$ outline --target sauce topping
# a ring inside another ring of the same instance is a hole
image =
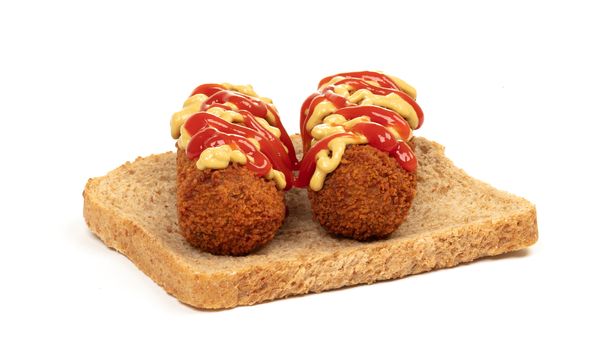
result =
[[[347,146],[354,144],[367,144],[387,153],[406,171],[415,171],[418,164],[411,148],[407,143],[412,137],[412,130],[419,128],[423,122],[423,112],[415,101],[416,93],[415,89],[400,79],[377,72],[362,71],[337,74],[322,79],[319,84],[319,90],[307,98],[301,107],[300,126],[304,152],[304,157],[299,166],[299,174],[294,186],[301,187],[309,186],[313,191],[318,191],[322,188],[326,175],[333,171],[338,167]]]
[[[204,84],[196,88],[184,104],[183,109],[172,116],[171,125],[172,137],[178,138],[177,144],[180,149],[185,150],[189,159],[198,159],[196,164],[199,169],[225,169],[231,162],[243,165],[258,176],[273,180],[279,189],[289,189],[293,183],[293,170],[297,163],[292,143],[280,121],[279,115],[269,99],[258,97],[249,85],[213,84]]]

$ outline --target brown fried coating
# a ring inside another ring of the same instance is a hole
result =
[[[189,160],[184,151],[178,149],[177,160],[177,207],[180,232],[190,244],[210,253],[220,255],[246,255],[271,241],[282,224],[285,217],[284,193],[276,188],[274,182],[258,177],[245,167],[234,163],[222,170],[199,170],[194,160]]]
[[[314,218],[329,232],[362,241],[385,238],[395,231],[403,221],[408,213],[415,195],[417,180],[415,172],[409,172],[400,167],[395,160],[386,153],[368,145],[354,145],[347,148],[344,154],[340,165],[326,177],[323,188],[319,191],[313,191],[308,188],[308,196],[311,203]]]

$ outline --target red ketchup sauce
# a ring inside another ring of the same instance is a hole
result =
[[[393,89],[399,89],[395,82],[386,75],[381,73],[370,71],[359,71],[357,72],[350,72],[333,75],[324,78],[319,82],[318,87],[319,88],[334,78],[338,76],[346,78],[356,78],[360,80],[376,82],[382,87]]]
[[[395,94],[399,96],[408,103],[412,106],[416,113],[419,121],[416,129],[420,128],[423,122],[424,117],[423,112],[419,105],[415,101],[415,100],[404,92],[397,88],[390,89],[388,88],[379,87],[369,84],[362,80],[355,78],[348,78],[340,81],[324,88],[325,91],[333,91],[335,86],[339,85],[346,84],[353,87],[354,91],[361,89],[365,89],[371,92],[376,95],[387,95],[391,93]]]
[[[304,157],[298,166],[299,172],[294,184],[297,187],[307,187],[315,170],[318,152],[327,148],[330,141],[338,137],[357,137],[361,135],[365,136],[368,142],[367,144],[387,153],[396,160],[399,166],[408,171],[413,172],[417,167],[417,160],[411,148],[407,143],[412,136],[412,129],[407,121],[395,111],[383,107],[367,105],[358,105],[351,103],[343,96],[339,95],[334,92],[335,85],[348,84],[353,90],[366,89],[376,95],[396,94],[411,105],[418,117],[418,130],[424,121],[423,111],[413,98],[404,92],[387,76],[381,73],[366,71],[343,73],[329,76],[321,80],[318,86],[320,90],[309,96],[302,105],[300,116],[300,127],[304,150]],[[363,116],[368,117],[370,121],[357,123],[344,132],[328,136],[311,146],[311,130],[307,130],[307,123],[317,104],[325,100],[331,101],[337,109],[333,114],[340,114],[348,120]],[[402,140],[397,140],[387,127],[393,128],[399,135]],[[337,76],[344,77],[339,81],[328,85],[324,85]],[[367,82],[377,82],[381,86],[375,86]]]
[[[248,160],[245,166],[250,170],[260,176],[265,176],[270,171],[271,167],[269,160],[264,154],[255,148],[251,142],[244,137],[239,135],[222,132],[213,128],[206,128],[197,132],[190,141],[187,148],[187,154],[191,159],[198,158],[205,148],[218,147],[224,145],[228,145],[235,149],[239,150],[248,156],[253,158],[253,161]]]
[[[288,134],[282,124],[278,113],[272,106],[256,98],[252,97],[233,91],[223,89],[222,91],[219,91],[210,96],[201,106],[201,110],[206,110],[216,104],[222,106],[228,102],[237,106],[238,110],[245,110],[251,113],[252,115],[263,118],[267,120],[268,111],[274,116],[276,127],[280,130],[281,134],[280,139],[288,150],[288,156],[293,167],[297,166],[298,161],[296,158],[294,147]]]
[[[348,120],[363,116],[369,117],[372,122],[385,126],[394,128],[404,141],[409,141],[412,133],[411,128],[407,121],[397,113],[384,107],[369,105],[364,106],[352,106],[338,109],[335,113],[343,116]]]
[[[203,84],[196,88],[191,95],[202,94],[209,96],[207,100],[201,105],[200,112],[190,116],[184,125],[184,129],[191,137],[186,150],[187,156],[191,159],[198,158],[206,148],[229,145],[247,155],[246,167],[258,176],[265,176],[272,168],[283,173],[286,180],[285,191],[293,186],[293,170],[298,164],[293,146],[289,136],[284,129],[276,110],[268,104],[258,99],[225,89],[221,84]],[[205,111],[213,107],[218,107],[228,110],[233,110],[226,103],[233,103],[237,108],[236,112],[242,116],[243,120],[242,124],[233,124]],[[279,139],[260,124],[255,117],[267,118],[268,110],[274,117],[276,126],[282,133]],[[255,139],[259,143],[260,149],[256,148],[247,138]]]
[[[309,144],[312,138],[309,130],[307,130],[306,125],[309,118],[313,113],[317,105],[324,100],[330,101],[336,108],[340,108],[351,105],[346,98],[331,91],[326,91],[324,92],[317,92],[308,97],[302,106],[301,112],[300,125],[301,135],[304,149],[304,153],[309,148]]]
[[[250,170],[254,172],[259,176],[265,176],[272,168],[283,173],[286,180],[286,190],[292,186],[293,179],[291,166],[287,165],[289,159],[285,155],[284,149],[279,140],[266,138],[260,131],[246,126],[233,124],[226,121],[212,114],[204,112],[200,112],[190,117],[184,125],[184,129],[192,136],[186,150],[189,159],[197,159],[206,148],[230,145],[233,149],[237,149],[249,156],[245,165]],[[256,148],[247,138],[252,138],[258,141],[260,149]],[[280,151],[278,145],[280,143]],[[264,128],[257,124],[262,129]]]
[[[365,136],[368,140],[368,145],[372,146],[384,152],[388,152],[390,156],[394,158],[401,167],[406,170],[412,172],[416,170],[417,166],[416,158],[410,146],[405,141],[396,141],[393,135],[380,124],[369,122],[355,124],[348,132],[331,135],[322,139],[312,146],[305,155],[299,166],[299,174],[295,181],[295,187],[307,187],[314,172],[316,167],[316,156],[320,150],[328,149],[328,143],[335,138],[343,136],[352,137],[357,137],[357,133]]]

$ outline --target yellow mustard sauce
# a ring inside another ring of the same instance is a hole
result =
[[[228,145],[223,145],[221,146],[208,148],[202,151],[196,163],[198,170],[213,169],[224,169],[228,166],[230,162],[241,164],[246,164],[248,158],[239,150],[234,150]]]
[[[186,121],[190,116],[198,112],[203,102],[207,100],[208,96],[201,94],[197,94],[189,97],[183,104],[183,108],[179,111],[173,114],[170,123],[171,130],[171,134],[172,138],[177,139],[180,135],[180,131],[181,127]]]
[[[285,175],[280,171],[276,170],[272,168],[265,177],[266,179],[275,181],[277,188],[281,190],[285,188],[286,186],[286,182]]]
[[[277,138],[280,139],[281,135],[281,130],[276,127],[270,125],[266,119],[259,117],[255,117],[255,120],[263,127]],[[288,152],[287,148],[284,149]]]
[[[243,165],[247,163],[249,157],[239,150],[233,149],[228,145],[208,148],[202,151],[196,163],[198,170],[213,169],[224,169],[231,163],[235,163]],[[202,104],[208,99],[208,96],[201,94],[197,94],[190,97],[185,101],[181,110],[173,114],[170,123],[171,134],[173,138],[178,139],[177,146],[181,149],[186,150],[191,137],[184,127],[184,125],[190,116],[199,112]],[[243,117],[238,111],[238,107],[230,102],[223,103],[233,110],[229,110],[218,107],[211,107],[206,112],[214,115],[230,123],[243,123]],[[237,85],[226,83],[221,84],[225,89],[238,92],[245,95],[257,98],[266,103],[271,104],[272,100],[268,98],[259,96],[253,89],[251,85]],[[280,139],[281,131],[274,125],[276,121],[275,117],[268,109],[267,118],[255,117],[256,121],[269,132],[273,134],[276,138]],[[273,180],[278,189],[282,189],[286,187],[286,181],[285,176],[282,172],[272,168],[264,177],[268,180]],[[246,138],[252,143],[256,149],[260,151],[260,144],[255,138]]]
[[[324,100],[317,104],[314,109],[311,116],[307,121],[305,126],[307,131],[311,131],[316,125],[320,124],[323,119],[327,116],[334,113],[337,109],[335,105],[328,100]]]
[[[415,110],[410,104],[398,95],[393,93],[384,96],[380,95],[376,95],[365,89],[361,89],[354,92],[348,99],[350,102],[361,105],[374,105],[390,109],[396,112],[406,119],[412,128],[414,129],[418,126],[419,120]]]
[[[415,100],[417,97],[417,93],[415,88],[401,79],[397,77],[389,75],[386,76],[391,79],[397,86],[400,89]]]
[[[361,135],[357,135],[353,136],[343,136],[332,139],[328,144],[328,150],[325,149],[318,152],[316,156],[316,168],[310,180],[309,187],[314,191],[318,191],[322,189],[324,183],[325,177],[336,169],[339,165],[346,148],[349,145],[364,144],[368,142],[365,136]]]
[[[323,123],[317,125],[311,130],[311,134],[314,140],[314,141],[318,141],[333,134],[345,132],[352,128],[355,125],[362,122],[369,122],[370,118],[366,116],[362,116],[349,120],[347,120],[344,116],[337,114],[332,114],[325,118],[324,117]]]
[[[201,94],[198,94],[191,96],[185,101],[181,110],[173,114],[170,123],[172,138],[177,139],[180,135],[180,131],[182,126],[190,116],[200,111],[200,108],[204,101],[208,100],[208,96]],[[252,85],[236,85],[228,83],[222,83],[221,86],[228,90],[235,91],[245,95],[257,98],[266,103],[272,104],[272,100],[268,98],[259,96],[253,89]],[[275,117],[269,111],[267,117],[270,124],[275,124]],[[224,103],[235,111],[238,109],[236,105],[228,102]]]
[[[320,140],[333,134],[347,132],[357,123],[370,121],[369,117],[363,116],[348,120],[343,116],[335,113],[337,108],[327,99],[317,104],[307,122],[305,126],[312,137],[311,146]],[[365,88],[354,91],[352,87],[347,84],[341,84],[334,87],[334,92],[354,104],[361,105],[374,105],[390,109],[401,115],[408,123],[413,130],[418,126],[419,120],[415,110],[411,105],[398,95],[393,93],[383,96],[374,94]],[[318,152],[316,156],[316,168],[310,180],[309,186],[311,190],[318,191],[322,189],[326,176],[337,168],[348,145],[363,144],[367,143],[367,137],[357,134],[353,136],[347,136],[336,137],[328,143],[328,148]],[[395,84],[401,90],[414,99],[416,98],[416,90],[404,81],[394,76],[387,75]],[[328,82],[322,85],[320,89],[338,82],[345,78],[341,76],[335,76]],[[397,130],[390,126],[385,128],[398,140],[402,139]],[[380,86],[377,82],[365,81],[371,85]]]
[[[246,85],[236,85],[228,83],[223,83],[221,84],[225,89],[235,91],[245,95],[257,98],[266,103],[271,104],[274,102],[269,98],[260,96],[254,91],[253,86],[248,84]]]

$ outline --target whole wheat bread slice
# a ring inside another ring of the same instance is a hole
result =
[[[470,177],[444,156],[443,147],[423,138],[416,138],[416,155],[419,160],[417,195],[407,219],[388,240],[365,243],[330,236],[313,221],[305,190],[291,190],[287,195],[288,217],[274,240],[262,249],[246,257],[214,256],[191,247],[178,233],[175,192],[175,154],[171,152],[137,159],[134,163],[128,162],[104,176],[89,180],[84,191],[84,217],[89,227],[108,247],[113,248],[125,255],[157,283],[182,302],[200,308],[215,309],[254,304],[279,298],[396,278],[440,268],[450,267],[479,258],[522,249],[536,242],[538,237],[535,207],[525,199],[503,192]]]

